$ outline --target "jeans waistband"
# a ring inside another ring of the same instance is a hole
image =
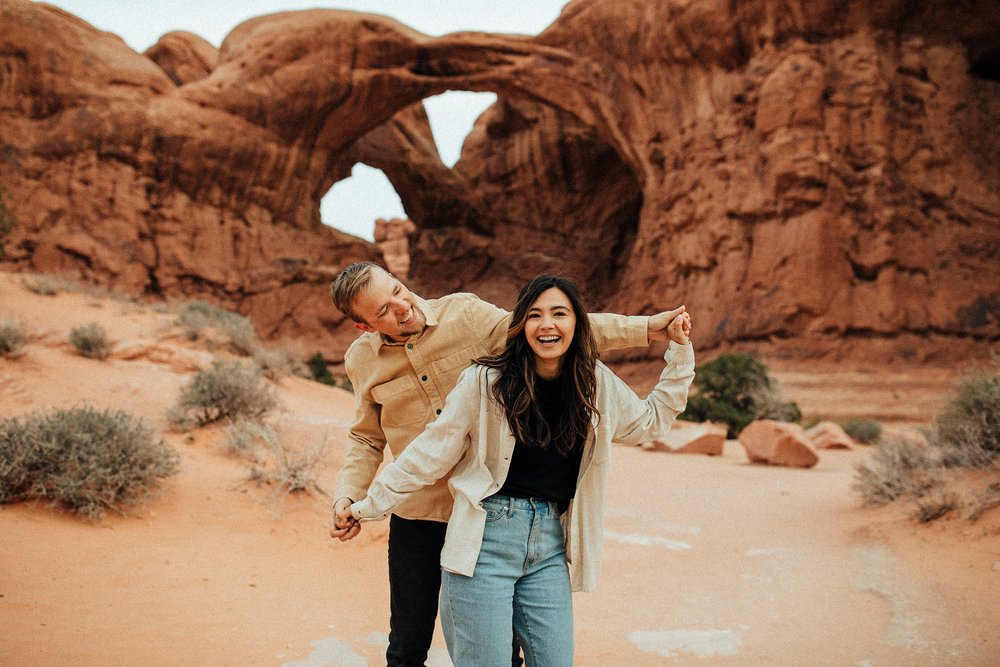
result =
[[[482,502],[490,502],[504,505],[511,509],[529,509],[537,511],[546,510],[558,518],[562,513],[558,503],[544,498],[538,497],[525,498],[510,496],[498,493],[484,498]]]

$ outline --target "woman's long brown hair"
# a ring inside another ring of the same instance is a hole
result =
[[[531,446],[552,447],[564,455],[587,438],[593,414],[599,415],[596,405],[596,368],[597,354],[585,305],[577,287],[571,280],[555,274],[542,274],[529,282],[521,291],[511,316],[505,349],[497,355],[477,359],[476,363],[499,370],[499,376],[491,389],[493,397],[504,411],[513,434],[517,441]],[[523,333],[529,310],[541,293],[554,287],[562,291],[568,299],[576,317],[574,337],[560,365],[560,410],[555,429],[550,429],[538,404],[536,389],[537,374],[535,356]]]

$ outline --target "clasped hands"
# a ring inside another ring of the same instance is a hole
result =
[[[665,311],[649,317],[648,324],[648,337],[650,341],[666,341],[671,340],[684,346],[690,342],[691,320],[690,316],[683,305],[675,309]]]
[[[333,507],[333,511],[330,523],[330,534],[332,538],[336,538],[343,542],[352,539],[358,535],[361,529],[361,523],[353,515],[351,511],[352,499],[344,497],[337,500]]]

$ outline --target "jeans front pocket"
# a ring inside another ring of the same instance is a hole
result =
[[[482,502],[482,506],[486,513],[486,523],[494,522],[507,515],[508,507],[506,504],[494,501]]]

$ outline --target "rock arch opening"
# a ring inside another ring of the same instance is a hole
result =
[[[376,220],[382,219],[407,218],[401,198],[385,173],[380,169],[359,162],[353,165],[350,176],[335,183],[322,198],[320,206],[321,220],[327,225],[371,242],[375,241]]]

